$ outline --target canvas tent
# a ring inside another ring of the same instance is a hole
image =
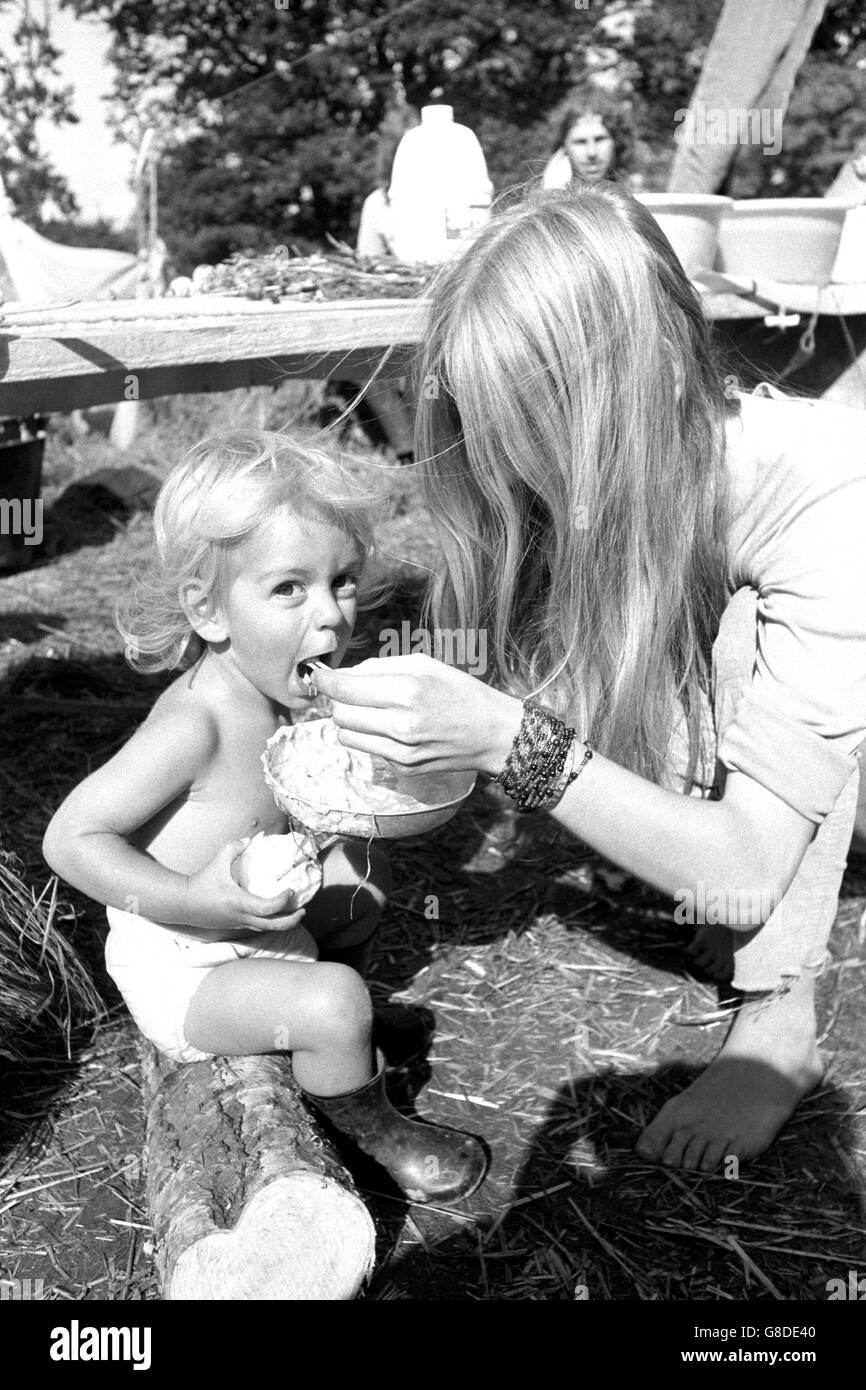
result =
[[[0,299],[31,304],[57,303],[70,300],[108,298],[134,298],[141,278],[137,256],[127,253],[104,249],[66,247],[41,236],[15,216],[14,208],[0,182]],[[0,467],[6,497],[35,500],[39,495],[44,436],[44,420],[36,417],[22,421],[0,422]],[[4,534],[0,536],[0,573],[17,568],[33,557],[20,535]],[[115,424],[124,439],[132,437],[136,402],[125,402],[127,409]]]
[[[129,253],[104,249],[69,247],[55,243],[35,232],[16,216],[11,202],[0,184],[0,293],[4,298],[27,302],[56,302],[70,299],[135,298],[139,276],[137,257]]]

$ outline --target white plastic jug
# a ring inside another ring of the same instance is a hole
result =
[[[421,109],[421,124],[404,133],[394,158],[389,196],[392,215],[394,253],[401,261],[439,263],[449,258],[470,234],[489,221],[492,189],[482,148],[471,129],[454,121],[452,106],[432,104]]]

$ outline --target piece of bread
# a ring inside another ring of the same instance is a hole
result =
[[[267,898],[280,894],[289,886],[293,891],[293,909],[301,908],[318,892],[322,882],[322,867],[319,861],[314,839],[309,835],[293,832],[283,835],[269,835],[259,832],[232,863],[233,875],[240,886],[256,896]]]

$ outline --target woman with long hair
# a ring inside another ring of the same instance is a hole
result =
[[[591,184],[625,171],[633,139],[628,109],[624,99],[595,86],[585,86],[575,90],[565,103],[554,111],[551,122],[554,133],[551,154],[542,176],[542,188],[549,189],[564,187],[576,180]]]
[[[594,850],[676,900],[675,920],[697,926],[694,955],[711,972],[732,977],[739,1004],[719,1058],[647,1126],[637,1147],[648,1158],[705,1171],[762,1152],[821,1075],[813,996],[835,910],[858,797],[858,747],[866,734],[866,450],[860,413],[824,404],[742,395],[716,362],[701,305],[664,235],[648,211],[619,186],[601,183],[543,195],[499,216],[437,277],[419,370],[416,453],[445,561],[428,599],[428,619],[438,627],[484,633],[491,658],[483,680],[421,654],[365,662],[350,671],[320,673],[344,742],[415,770],[474,769],[494,777],[522,810],[542,809]]]

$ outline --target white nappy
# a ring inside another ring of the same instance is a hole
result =
[[[217,966],[243,958],[265,958],[309,963],[319,959],[316,941],[302,923],[286,931],[261,932],[249,940],[208,942],[126,911],[107,907],[106,912],[110,928],[105,947],[106,968],[122,995],[139,1029],[160,1051],[179,1063],[204,1060],[216,1054],[202,1052],[188,1044],[183,1029],[191,1000],[205,976]]]

